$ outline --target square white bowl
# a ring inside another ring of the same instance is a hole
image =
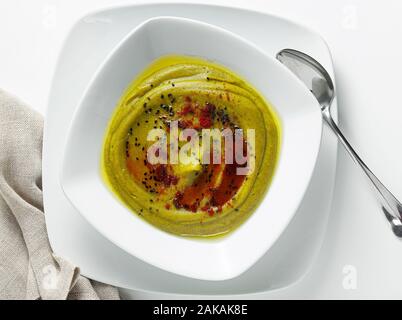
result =
[[[61,185],[67,197],[85,218],[103,235],[127,252],[140,259],[167,271],[202,280],[224,280],[236,277],[253,265],[272,245],[286,227],[296,211],[307,187],[314,168],[320,144],[322,126],[320,109],[313,97],[298,79],[277,61],[267,56],[251,43],[221,28],[183,18],[162,17],[147,20],[121,41],[98,70],[89,85],[73,118],[66,145],[61,174]],[[281,154],[275,175],[266,197],[260,206],[242,226],[227,236],[215,241],[201,241],[173,236],[157,229],[134,215],[112,195],[102,181],[99,168],[102,143],[108,121],[119,99],[128,85],[144,67],[157,58],[167,54],[180,54],[204,57],[226,66],[246,79],[264,95],[274,106],[281,120],[282,128]]]

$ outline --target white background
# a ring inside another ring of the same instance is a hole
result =
[[[398,198],[402,200],[402,102],[399,97],[402,92],[402,52],[402,2],[398,0],[250,0],[246,1],[206,1],[202,2],[224,4],[277,14],[295,20],[316,30],[327,40],[333,56],[337,80],[340,126],[367,164]],[[324,298],[402,298],[402,242],[393,236],[367,181],[341,147],[338,158],[338,171],[333,206],[329,223],[328,235],[319,259],[321,272],[317,280],[321,285],[311,287],[313,296]],[[136,1],[89,0],[0,0],[0,87],[13,93],[27,102],[40,113],[44,114],[52,74],[62,42],[74,22],[82,16],[94,10],[117,4],[139,3]],[[349,265],[356,269],[357,280],[355,289],[344,289],[345,268]],[[336,257],[331,253],[335,249],[339,252]]]

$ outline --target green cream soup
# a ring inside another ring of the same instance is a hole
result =
[[[280,143],[280,127],[278,118],[269,103],[246,81],[223,66],[198,58],[183,56],[165,56],[152,63],[130,84],[117,106],[106,131],[101,162],[102,176],[110,190],[133,212],[160,229],[180,236],[209,237],[225,234],[236,228],[250,216],[262,200],[270,185],[278,158]],[[217,144],[205,134],[213,132],[223,137]],[[171,161],[182,153],[187,155],[189,161]],[[149,153],[156,159],[167,159],[167,162],[156,162],[149,157]],[[192,138],[197,139],[192,149],[187,148]],[[185,135],[189,128],[192,133],[191,137]],[[150,136],[150,132],[159,132],[159,135]],[[211,142],[206,147],[203,138]],[[214,147],[221,152],[216,153]]]

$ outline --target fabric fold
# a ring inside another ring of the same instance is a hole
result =
[[[0,299],[119,299],[118,289],[80,276],[79,269],[64,259],[53,254],[48,240],[43,207],[41,172],[43,121],[42,117],[19,100],[0,89]]]

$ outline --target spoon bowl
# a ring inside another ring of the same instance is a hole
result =
[[[325,108],[330,108],[335,95],[334,85],[332,81],[331,77],[322,65],[312,57],[296,50],[290,49],[285,49],[277,54],[277,59],[294,73],[300,80],[307,85],[318,101],[322,110]]]

